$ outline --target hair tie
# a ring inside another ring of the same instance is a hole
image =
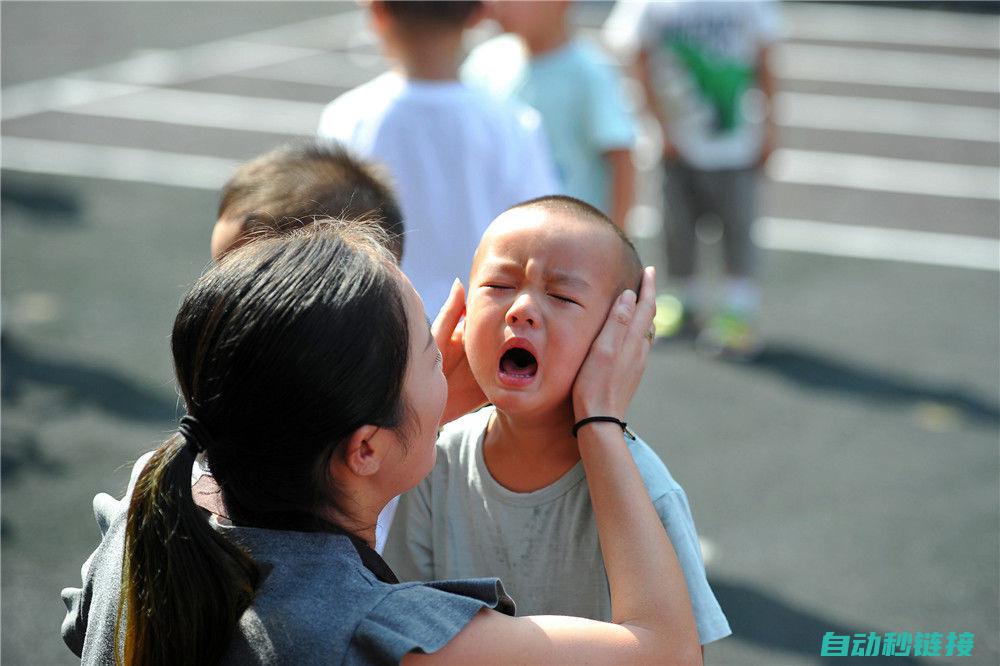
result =
[[[178,431],[185,438],[187,448],[189,448],[194,456],[206,450],[206,444],[210,439],[204,426],[193,416],[187,414],[180,419]]]

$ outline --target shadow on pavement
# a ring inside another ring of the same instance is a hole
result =
[[[60,461],[50,457],[42,450],[36,438],[29,434],[23,433],[12,434],[4,430],[3,437],[3,448],[0,454],[0,481],[8,483],[17,479],[23,472],[30,471],[48,476],[59,476],[63,474],[66,466]]]
[[[2,371],[2,398],[8,408],[19,399],[28,385],[33,384],[62,390],[63,408],[92,406],[127,420],[149,422],[169,422],[175,418],[175,403],[166,399],[142,386],[133,380],[112,370],[70,360],[55,360],[35,354],[18,341],[14,341],[8,333],[3,332],[0,345],[3,362]]]
[[[828,632],[844,635],[874,632],[880,636],[883,630],[862,626],[845,626],[834,620],[794,606],[778,598],[742,584],[712,577],[709,582],[729,621],[735,639],[751,643],[761,648],[800,655],[822,665],[847,664],[875,664],[890,666],[915,666],[929,662],[911,657],[820,657],[823,635]]]
[[[20,208],[32,214],[30,218],[32,222],[51,227],[72,227],[79,226],[81,219],[80,213],[81,207],[77,197],[47,186],[43,187],[14,182],[6,175],[0,187],[0,198],[5,215],[9,206]]]
[[[933,385],[909,378],[876,371],[840,360],[816,351],[778,343],[769,343],[766,348],[748,367],[770,372],[807,388],[844,393],[857,397],[891,403],[904,403],[927,401],[942,404],[957,410],[968,419],[992,425],[1000,424],[1000,407],[961,387]]]

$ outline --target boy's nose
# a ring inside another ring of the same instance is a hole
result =
[[[506,323],[511,326],[518,324],[526,324],[533,329],[538,321],[538,317],[530,298],[526,294],[516,299],[515,301],[507,312]]]

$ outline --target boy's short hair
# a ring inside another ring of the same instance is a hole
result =
[[[477,0],[379,0],[386,9],[397,21],[424,25],[431,24],[440,26],[457,27],[462,27],[483,3]]]
[[[622,290],[629,288],[638,293],[642,280],[643,266],[635,246],[620,228],[613,223],[607,215],[597,208],[579,199],[565,195],[545,195],[513,205],[504,212],[525,208],[536,208],[551,212],[567,213],[577,220],[586,222],[605,229],[619,239],[622,245],[622,254],[624,261],[622,266],[620,286]]]
[[[218,220],[227,219],[241,224],[240,238],[268,231],[283,231],[303,226],[321,218],[372,218],[386,231],[389,241],[388,248],[400,262],[403,250],[403,223],[401,211],[388,179],[380,169],[355,157],[342,147],[331,143],[308,142],[288,145],[266,153],[240,167],[223,188],[218,211]]]

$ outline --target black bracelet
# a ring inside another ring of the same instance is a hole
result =
[[[618,424],[622,429],[625,436],[632,440],[636,440],[636,435],[628,428],[627,423],[615,417],[607,416],[593,416],[582,419],[575,423],[572,429],[572,435],[576,438],[578,432],[581,427],[589,423],[596,422],[608,422]]]

